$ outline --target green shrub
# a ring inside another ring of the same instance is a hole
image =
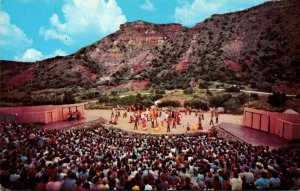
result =
[[[148,107],[154,104],[152,99],[150,97],[145,97],[142,101],[141,99],[141,103],[145,106]]]
[[[208,87],[206,90],[206,94],[210,96],[212,95],[212,93],[209,89]]]
[[[163,100],[159,105],[159,107],[180,107],[181,105],[179,101],[169,100]]]
[[[212,107],[222,107],[223,103],[230,99],[231,97],[232,99],[232,95],[230,94],[225,94],[221,96],[211,96],[209,99],[209,106]]]
[[[259,95],[254,93],[251,93],[251,97],[255,100],[258,100],[259,99]]]
[[[206,103],[199,99],[193,99],[191,100],[185,101],[184,104],[185,107],[190,107],[198,109],[201,109],[206,111],[208,110],[208,106],[207,103]]]
[[[111,91],[111,96],[117,96],[118,94],[118,92],[116,91]]]
[[[227,100],[227,101],[222,104],[222,106],[223,106],[225,110],[238,111],[238,110],[241,106],[242,105],[239,99],[235,97],[231,97],[231,98]]]
[[[112,100],[112,105],[126,106],[127,105],[136,105],[138,103],[137,96],[132,95],[128,96],[119,98],[116,98]]]
[[[185,89],[184,92],[186,94],[193,94],[193,92],[194,92],[192,87],[189,87]]]
[[[285,105],[286,99],[286,94],[284,93],[274,92],[273,94],[268,96],[268,103],[273,106],[275,107],[279,107]]]
[[[163,95],[161,94],[153,94],[155,95],[151,95],[143,97],[143,99],[149,99],[153,101],[153,102],[162,98],[163,98]]]
[[[58,105],[63,104],[63,100],[61,96],[56,96],[58,95],[52,96],[53,97],[38,95],[40,96],[29,96],[29,95],[24,98],[23,103],[25,106],[29,106],[46,105]]]
[[[95,93],[91,92],[86,92],[88,93],[84,93],[81,97],[83,99],[91,99],[95,98]]]
[[[239,97],[237,97],[242,105],[248,102],[250,98],[247,94],[243,93],[241,94],[237,96]]]
[[[155,92],[157,94],[161,94],[161,95],[165,94],[165,89],[156,89]]]
[[[109,101],[109,96],[106,94],[100,94],[99,96],[99,100],[98,98],[99,103],[108,103]]]
[[[226,87],[226,92],[240,92],[240,88],[236,86],[231,86],[227,88]]]

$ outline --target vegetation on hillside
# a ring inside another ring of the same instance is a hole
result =
[[[300,93],[300,53],[299,44],[300,28],[295,26],[299,26],[300,18],[299,12],[300,2],[296,0],[269,1],[265,4],[242,11],[220,15],[214,15],[192,28],[187,28],[178,24],[156,24],[140,21],[123,24],[118,31],[89,46],[83,48],[74,54],[69,56],[52,58],[33,63],[23,63],[0,61],[1,81],[1,91],[34,91],[51,88],[66,88],[79,87],[88,90],[95,88],[102,90],[109,88],[115,88],[133,81],[139,82],[145,79],[148,84],[145,88],[172,90],[173,89],[183,89],[187,94],[191,94],[194,88],[209,88],[212,82],[216,82],[237,85],[231,87],[248,87],[269,92],[274,91]],[[239,91],[234,88],[229,88],[228,91]],[[149,31],[151,31],[151,40],[149,40]]]

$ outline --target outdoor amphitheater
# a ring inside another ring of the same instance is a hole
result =
[[[57,109],[55,116],[60,116],[62,111],[61,120],[38,127],[18,123],[16,117],[14,121],[2,123],[1,132],[1,189],[21,190],[26,189],[49,190],[167,190],[216,190],[291,189],[299,189],[299,146],[284,147],[288,141],[281,136],[287,136],[288,129],[294,130],[293,122],[287,123],[285,134],[277,135],[278,130],[267,129],[270,123],[261,122],[264,117],[260,115],[260,120],[255,119],[252,114],[258,111],[244,110],[244,116],[220,113],[217,124],[215,118],[211,118],[211,112],[202,112],[201,116],[195,111],[178,111],[181,118],[180,122],[175,124],[176,128],[172,124],[168,132],[168,110],[160,110],[153,127],[151,127],[151,119],[140,120],[134,130],[135,122],[129,120],[139,112],[122,109],[102,110],[81,110],[82,119],[70,121],[62,116],[69,114],[63,110],[82,109],[78,104],[76,108],[69,105]],[[201,129],[199,129],[199,119],[201,123]],[[258,125],[254,121],[261,121]],[[139,114],[144,114],[145,110]]]

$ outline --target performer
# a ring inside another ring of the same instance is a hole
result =
[[[117,112],[115,115],[115,119],[114,120],[116,125],[118,123],[118,119],[119,115]]]
[[[216,110],[213,112],[215,112],[216,122],[217,124],[218,122],[218,115],[219,117],[218,109],[214,109]]]
[[[160,126],[163,127],[164,127],[164,121],[162,121],[164,120],[160,121]]]
[[[76,117],[76,114],[73,110],[72,115],[72,119],[74,119],[75,121]]]
[[[212,109],[211,112],[211,117],[209,125],[214,125],[213,119],[214,115],[214,109]]]
[[[134,130],[138,130],[138,116],[135,116],[134,125]]]
[[[77,109],[76,111],[76,119],[79,120],[80,120],[80,113]]]
[[[146,121],[147,123],[146,119],[143,119],[142,122],[142,127],[145,132],[147,130]]]
[[[195,123],[193,121],[192,125],[192,129],[193,131],[197,131],[197,127]]]
[[[130,116],[130,120],[129,123],[133,123],[134,121],[134,117],[132,116]]]
[[[154,118],[151,118],[151,128],[154,128],[154,124],[155,124]]]
[[[171,120],[169,118],[167,121],[167,132],[170,132]]]
[[[115,116],[115,110],[116,109],[112,108],[111,119],[112,122],[113,120],[113,119]]]
[[[123,118],[127,118],[127,111],[126,109],[123,115]]]
[[[175,128],[176,130],[176,119],[173,119],[172,122],[172,128]]]
[[[72,115],[71,111],[69,111],[68,116],[68,120],[71,121],[72,119]]]
[[[201,115],[199,115],[198,118],[198,130],[203,130],[201,118]]]
[[[178,113],[178,117],[177,124],[180,125],[181,123],[181,121],[182,117],[180,113]]]
[[[203,113],[201,109],[199,109],[198,112],[198,118],[202,118]]]

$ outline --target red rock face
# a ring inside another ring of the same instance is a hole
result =
[[[128,82],[123,84],[119,85],[118,86],[111,89],[109,90],[113,91],[111,90],[116,90],[120,89],[127,88],[131,90],[138,91],[145,89],[145,88],[149,83],[149,81],[148,80],[134,81],[132,80]]]
[[[137,74],[143,70],[146,70],[149,65],[148,64],[144,64],[140,63],[134,66],[134,74]]]
[[[224,62],[225,66],[226,66],[231,69],[235,71],[240,72],[242,70],[241,66],[237,63],[234,62],[230,60],[224,60]]]
[[[300,94],[300,88],[298,87],[293,86],[289,85],[280,85],[276,87],[275,86],[274,90],[280,92],[285,92],[287,94]]]
[[[79,67],[82,73],[92,79],[96,79],[97,75],[93,73],[85,67],[80,65],[79,66]]]
[[[14,87],[18,87],[26,83],[27,82],[31,81],[33,78],[33,74],[34,66],[33,66],[29,68],[20,72],[20,73],[10,78],[9,79],[7,83],[8,85],[7,84],[7,89],[10,89]]]
[[[175,70],[176,71],[180,73],[186,70],[188,67],[190,63],[188,60],[185,60],[181,61],[176,65]]]

